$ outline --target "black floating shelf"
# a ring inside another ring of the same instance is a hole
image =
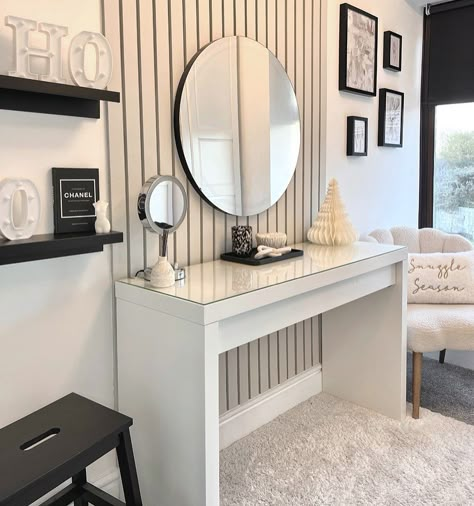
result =
[[[35,235],[29,239],[9,241],[10,240],[0,239],[0,265],[19,263],[45,259],[63,257],[103,251],[104,244],[123,243],[123,233],[112,231],[110,233],[104,234],[87,233],[65,234],[53,234]]]
[[[0,109],[49,114],[93,118],[100,119],[100,101],[120,102],[120,93],[111,91],[94,89],[83,87],[15,77],[0,75]]]

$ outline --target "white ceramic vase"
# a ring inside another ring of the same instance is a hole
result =
[[[151,276],[150,281],[151,285],[158,288],[163,288],[173,286],[175,283],[175,273],[173,268],[168,261],[166,256],[159,256],[157,263],[154,266],[151,272]]]

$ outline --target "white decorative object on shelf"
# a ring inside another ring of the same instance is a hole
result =
[[[336,180],[333,179],[329,182],[327,194],[320,211],[313,225],[309,230],[307,236],[308,240],[313,243],[328,246],[339,246],[348,245],[358,240],[358,234],[350,222],[340,195],[339,186]]]
[[[62,41],[68,34],[68,28],[64,26],[40,22],[15,16],[6,16],[5,24],[13,29],[13,50],[15,58],[14,64],[15,68],[8,71],[8,75],[15,77],[33,79],[63,84],[67,82],[62,73],[63,65],[63,54]],[[105,89],[112,77],[113,65],[113,59],[111,47],[107,40],[101,33],[82,31],[72,39],[69,49],[69,68],[73,82],[79,86],[98,89]],[[35,31],[47,35],[47,43],[45,48],[39,48],[29,43]],[[31,70],[31,64],[32,58],[40,58],[44,60],[43,71],[36,73]],[[89,58],[86,50],[89,47],[95,50],[95,57]],[[90,65],[95,67],[90,74],[85,71],[90,60]]]
[[[112,76],[113,66],[113,60],[111,47],[107,40],[102,34],[98,33],[83,31],[72,40],[70,48],[69,66],[72,79],[77,85],[92,88],[105,89],[109,83]],[[94,47],[96,54],[96,66],[95,73],[90,79],[86,74],[84,62],[87,46]]]
[[[287,236],[285,233],[274,232],[270,233],[257,233],[256,236],[257,247],[261,245],[267,246],[273,248],[282,248],[286,246],[287,242]]]
[[[62,77],[62,40],[68,33],[68,27],[46,23],[38,23],[37,21],[14,16],[7,16],[5,19],[5,24],[14,30],[14,43],[15,69],[8,72],[8,75],[21,78],[36,79],[58,83],[66,83],[66,79]],[[30,45],[30,34],[38,31],[47,35],[47,47],[43,49]],[[46,60],[45,70],[45,74],[36,74],[31,71],[31,57],[40,58]]]
[[[4,179],[0,184],[0,235],[10,240],[23,239],[28,239],[33,235],[37,228],[40,216],[40,197],[37,189],[33,182],[27,179]]]
[[[291,247],[275,248],[270,247],[263,245],[257,246],[257,252],[254,258],[257,260],[268,257],[278,257],[291,252]]]
[[[96,212],[95,230],[97,234],[109,233],[111,229],[111,225],[106,215],[107,210],[109,203],[103,200],[99,200],[93,204]]]
[[[153,268],[151,273],[151,277],[150,281],[151,285],[157,288],[164,288],[172,286],[175,284],[175,272],[173,268],[169,262],[166,256],[159,256],[158,260]]]

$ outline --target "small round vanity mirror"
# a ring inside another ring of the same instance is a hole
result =
[[[287,189],[296,168],[300,146],[300,121],[297,100],[291,83],[283,67],[275,56],[264,46],[254,40],[238,36],[221,38],[210,44],[195,56],[186,69],[178,88],[175,106],[175,135],[180,159],[190,181],[202,197],[212,206],[232,215],[247,216],[258,214],[274,205]]]
[[[149,230],[158,233],[162,235],[174,232],[182,222],[185,216],[187,209],[187,200],[185,190],[183,186],[179,180],[172,176],[154,176],[147,181],[143,186],[138,197],[138,212],[139,218],[144,227]]]

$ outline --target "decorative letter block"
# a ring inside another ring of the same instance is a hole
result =
[[[70,48],[69,61],[70,70],[73,81],[79,86],[102,89],[106,88],[111,79],[113,67],[112,52],[111,48],[107,40],[102,34],[84,31],[72,39]],[[93,79],[88,79],[85,70],[85,49],[89,43],[96,49],[96,71]]]
[[[24,179],[4,179],[0,184],[0,234],[9,240],[20,239],[27,239],[33,235],[37,228],[40,216],[40,198],[36,187],[30,180]],[[14,198],[18,193],[18,199]],[[15,200],[17,204],[15,207]]]
[[[36,79],[58,83],[66,83],[66,79],[62,78],[62,40],[68,33],[67,27],[45,23],[37,23],[36,21],[8,15],[5,19],[7,25],[13,28],[14,32],[14,49],[16,66],[15,70],[9,71],[8,74],[15,77]],[[30,71],[31,57],[37,57],[49,60],[49,73],[41,75],[35,74]],[[29,36],[31,31],[39,31],[47,34],[48,40],[47,48],[43,49],[29,46]]]

